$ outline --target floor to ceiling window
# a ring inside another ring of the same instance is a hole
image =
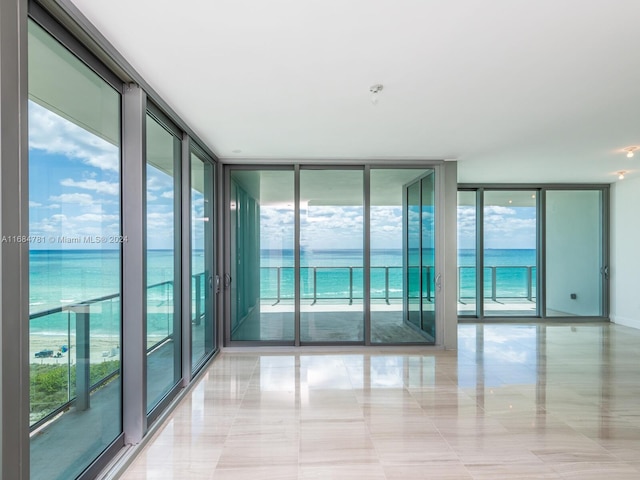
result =
[[[484,315],[489,316],[537,316],[536,289],[535,283],[537,259],[537,207],[535,190],[486,190],[484,197],[484,223],[483,227],[484,243]]]
[[[120,294],[121,286],[120,143],[120,95],[116,88],[105,81],[34,22],[30,20],[28,33],[29,53],[29,307],[29,343],[31,452],[30,465],[32,479],[72,479],[82,472],[122,433],[121,378],[121,318]]]
[[[458,195],[459,280],[458,316],[481,317],[564,317],[606,317],[608,281],[606,232],[607,228],[607,187],[573,186],[552,186],[509,188],[463,186]],[[482,245],[483,256],[476,255],[476,245]],[[482,291],[478,293],[476,285],[482,285]]]
[[[300,342],[362,342],[364,338],[363,294],[364,230],[363,215],[363,170],[330,170],[300,169],[300,283],[301,289]]]
[[[604,299],[601,293],[608,274],[603,252],[603,223],[602,212],[603,192],[599,190],[548,190],[546,194],[546,227],[545,231],[546,267],[546,317],[569,316],[603,316]]]
[[[97,478],[127,443],[138,444],[149,432],[149,427],[167,407],[179,389],[199,375],[216,350],[215,191],[214,158],[180,118],[157,107],[165,103],[153,92],[146,92],[144,79],[117,58],[108,58],[111,46],[102,38],[84,43],[58,21],[67,19],[65,7],[49,10],[36,1],[2,3],[2,67],[3,317],[2,478],[61,480]]]
[[[294,256],[294,171],[290,170],[235,170],[230,173],[229,204],[230,223],[229,230],[230,255],[231,260],[230,273],[224,280],[231,288],[230,306],[231,316],[229,338],[234,341],[260,341],[293,342],[295,337],[294,324],[294,267],[295,263]]]
[[[405,301],[405,324],[426,335],[430,343],[435,342],[435,325],[436,291],[440,286],[440,273],[435,270],[435,175],[432,171],[422,177],[413,181],[405,187],[405,279],[406,284]]]
[[[420,200],[418,179],[426,174],[429,170],[421,169],[371,169],[370,178],[370,294],[371,343],[428,343],[433,339],[420,328],[420,289],[418,273],[419,269],[420,227]],[[404,318],[404,297],[409,298],[410,318]],[[433,274],[431,257],[424,270],[425,278]],[[409,282],[404,277],[405,261],[417,264],[407,270]],[[425,237],[426,241],[424,249],[433,248],[430,237]],[[409,255],[405,257],[405,237],[409,243]],[[428,286],[425,282],[424,291],[427,292]],[[416,224],[410,226],[409,221]]]
[[[226,168],[225,184],[228,233],[224,282],[227,301],[226,342],[289,345],[322,344],[435,344],[439,297],[443,279],[435,267],[438,258],[436,221],[438,213],[437,168],[393,168],[356,166],[328,168],[316,165],[263,168],[233,165]]]
[[[476,191],[458,191],[457,225],[458,253],[458,315],[463,316],[468,315],[475,316],[477,307],[477,293],[476,289],[477,281],[477,238]]]
[[[206,157],[196,150],[190,151],[191,217],[191,360],[192,368],[194,372],[215,348],[215,327],[216,293],[218,289],[218,279],[215,272],[215,261],[214,222],[215,218],[214,171],[214,166]]]
[[[180,198],[180,171],[181,141],[162,118],[155,114],[148,113],[147,124],[146,213],[146,265],[147,325],[146,333],[147,365],[147,412],[151,411],[178,382],[181,377],[181,344],[180,287]]]

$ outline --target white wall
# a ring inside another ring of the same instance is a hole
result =
[[[611,299],[610,318],[612,322],[640,329],[640,178],[633,178],[620,181],[613,185],[611,191],[611,260],[610,264],[611,280]]]

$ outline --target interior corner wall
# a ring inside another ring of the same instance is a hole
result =
[[[611,190],[611,254],[610,271],[611,285],[610,320],[614,323],[640,329],[640,250],[639,246],[640,232],[640,178],[631,178],[613,184]]]

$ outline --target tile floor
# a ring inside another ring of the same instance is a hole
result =
[[[121,478],[146,479],[286,480],[291,479],[579,479],[636,480],[640,478],[640,331],[609,324],[541,325],[459,325],[459,350],[455,352],[421,348],[324,351],[298,349],[287,353],[223,352]]]

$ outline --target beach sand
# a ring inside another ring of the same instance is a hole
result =
[[[70,337],[65,335],[45,334],[30,334],[30,344],[29,363],[36,364],[59,364],[64,365],[69,362],[69,355],[71,356],[70,360],[72,365],[76,363],[76,343],[75,334]],[[93,336],[90,341],[90,360],[92,364],[115,360],[119,360],[121,355],[120,346],[120,340],[119,336]],[[54,357],[39,358],[35,356],[36,352],[40,352],[44,350],[52,350]],[[148,338],[150,346],[163,339],[164,335],[156,335],[158,336]],[[65,352],[63,352],[63,346],[71,347]]]
[[[70,361],[72,365],[76,363],[76,343],[75,336],[68,337],[64,335],[38,334],[32,334],[30,337],[30,363],[41,364],[56,364],[65,365]],[[90,359],[91,363],[100,363],[105,361],[120,360],[119,338],[99,337],[91,338],[90,347]],[[52,350],[54,357],[36,358],[35,353],[45,350]],[[64,346],[70,347],[66,352],[62,352]]]

